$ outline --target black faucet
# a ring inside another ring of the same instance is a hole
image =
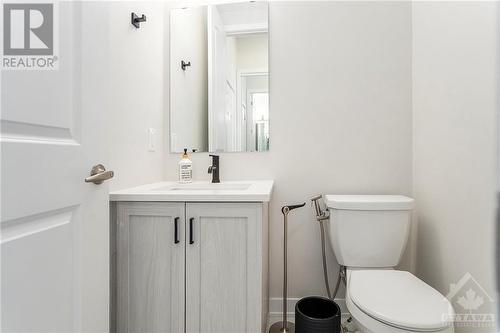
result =
[[[220,169],[219,162],[219,156],[217,155],[208,155],[212,157],[212,164],[208,169],[208,173],[212,174],[212,183],[220,183],[219,174]]]

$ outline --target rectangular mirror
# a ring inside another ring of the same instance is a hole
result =
[[[232,3],[186,8],[172,9],[170,13],[170,146],[171,152],[181,152],[185,147],[189,151],[208,152],[248,152],[269,150],[269,84],[268,51],[269,38],[268,23],[268,2],[233,2]]]

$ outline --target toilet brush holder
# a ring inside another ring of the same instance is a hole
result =
[[[283,246],[283,260],[284,258],[283,265],[283,316],[281,321],[276,322],[272,324],[269,330],[269,333],[278,333],[282,332],[287,333],[295,333],[295,327],[293,323],[288,321],[286,317],[287,315],[287,224],[287,220],[288,214],[291,210],[305,206],[305,202],[301,204],[283,206],[281,210],[283,214],[284,231],[283,235],[284,239]]]

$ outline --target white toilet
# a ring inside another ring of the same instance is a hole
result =
[[[325,195],[325,201],[330,213],[329,231],[331,243],[338,262],[346,268],[346,305],[361,332],[370,333],[439,332],[444,333],[454,333],[452,319],[454,315],[453,308],[447,299],[437,291],[410,273],[393,269],[399,262],[407,243],[410,227],[410,216],[413,205],[413,199],[404,196],[384,195]]]

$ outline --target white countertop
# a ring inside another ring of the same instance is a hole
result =
[[[154,183],[116,191],[110,192],[110,201],[144,201],[209,202],[266,202],[270,201],[273,187],[273,180],[263,180],[253,181],[225,181],[218,184],[213,184],[207,181],[198,181],[186,184],[170,181]]]

